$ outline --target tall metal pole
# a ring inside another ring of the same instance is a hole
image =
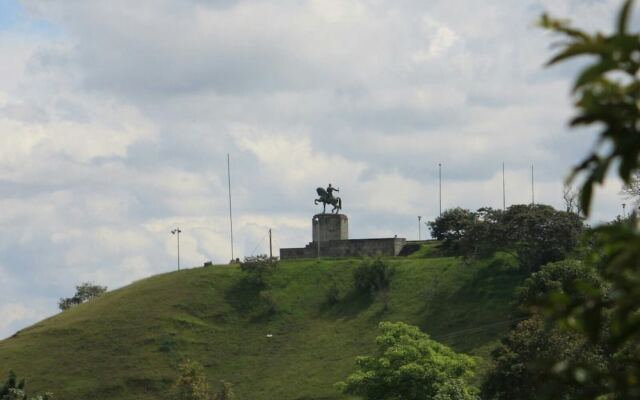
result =
[[[442,213],[442,172],[441,174],[442,168],[442,164],[440,163],[438,164],[439,168],[439,214],[441,217]]]
[[[273,259],[272,246],[272,231],[270,227],[269,232],[269,245],[270,255],[270,259]]]
[[[178,268],[178,272],[180,269],[180,235],[181,231],[178,226],[177,228],[171,231],[171,233],[177,236],[177,254]]]
[[[503,211],[507,210],[506,209],[506,199],[505,180],[505,165],[503,161],[502,166],[502,183]]]
[[[315,222],[316,220],[317,232],[317,258],[320,258],[320,222],[319,218],[316,217]]]
[[[423,217],[419,216],[418,215],[418,220],[419,236],[419,240],[421,240],[421,218]]]
[[[228,178],[228,189],[229,205],[230,227],[230,233],[231,255],[231,261],[235,260],[234,256],[233,235],[232,209],[231,190],[230,164],[230,158],[228,153],[227,155]]]
[[[535,205],[534,188],[534,167],[535,166],[531,165],[531,192],[532,200],[531,204],[534,205]]]
[[[622,217],[625,218],[626,218],[626,204],[624,203],[622,203]]]

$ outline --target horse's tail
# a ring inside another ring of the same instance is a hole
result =
[[[338,204],[338,209],[341,210],[342,208],[341,198],[339,197],[337,198]]]

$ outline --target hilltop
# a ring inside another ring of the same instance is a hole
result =
[[[184,270],[151,277],[106,294],[101,297],[42,321],[0,342],[0,374],[5,375],[10,368],[28,379],[31,390],[49,389],[63,399],[168,399],[167,391],[176,375],[176,366],[185,356],[204,364],[210,382],[215,384],[222,379],[232,382],[239,399],[343,399],[332,385],[354,371],[354,357],[372,352],[379,320],[402,321],[418,326],[434,338],[462,352],[477,356],[482,369],[489,352],[508,329],[513,318],[514,291],[523,278],[511,259],[498,257],[483,262],[465,263],[458,258],[437,256],[429,247],[408,256],[384,260],[397,268],[385,309],[384,299],[357,295],[351,291],[353,268],[359,264],[359,259],[329,259],[280,262],[277,272],[269,278],[269,289],[262,293],[242,284],[242,273],[237,266],[217,266]],[[338,293],[338,301],[330,301],[327,295],[331,288]]]

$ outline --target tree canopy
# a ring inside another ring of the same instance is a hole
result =
[[[376,338],[377,348],[375,355],[358,357],[356,362],[359,370],[348,377],[346,382],[342,382],[337,385],[346,394],[357,395],[369,400],[465,400],[476,399],[475,389],[466,382],[472,375],[474,364],[473,358],[455,352],[449,348],[431,339],[417,327],[401,323],[382,322],[379,326],[382,334]]]

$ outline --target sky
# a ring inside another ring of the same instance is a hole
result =
[[[535,176],[535,201],[563,208],[562,188],[569,169],[587,154],[595,139],[594,130],[570,130],[566,125],[572,114],[570,83],[584,61],[546,69],[556,37],[534,26],[543,11],[573,20],[584,28],[609,31],[620,0],[278,0],[224,0],[90,1],[0,0],[0,247],[0,339],[57,312],[57,298],[73,296],[75,285],[88,281],[114,288],[176,268],[177,245],[171,230],[180,226],[181,265],[198,267],[206,261],[225,264],[230,258],[226,156],[230,154],[236,257],[268,252],[267,230],[273,229],[273,248],[303,246],[311,240],[311,217],[322,209],[313,204],[316,188],[330,183],[339,188],[352,238],[394,236],[417,239],[419,215],[427,222],[438,214],[438,163],[442,164],[442,207],[502,207],[502,162],[505,166],[507,205],[531,202],[531,165]],[[611,220],[621,212],[620,184],[614,178],[597,192],[592,222]]]

